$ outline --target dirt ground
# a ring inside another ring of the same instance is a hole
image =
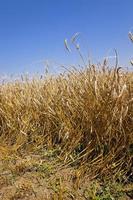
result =
[[[40,154],[32,154],[20,156],[16,155],[1,155],[0,162],[0,200],[61,200],[72,200],[70,199],[76,200],[109,200],[120,199],[127,200],[132,199],[131,194],[133,188],[128,191],[130,194],[126,193],[126,189],[124,189],[118,185],[111,186],[111,188],[104,186],[96,181],[93,182],[86,176],[83,177],[80,171],[73,167],[67,166],[63,166],[63,164],[58,162],[57,161],[51,152]],[[132,185],[128,186],[128,189],[133,186]]]

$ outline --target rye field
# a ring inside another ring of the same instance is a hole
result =
[[[110,68],[105,60],[101,66],[91,64],[80,70],[72,69],[57,76],[46,75],[39,78],[30,78],[22,76],[20,80],[0,84],[0,199],[7,200],[27,199],[50,200],[67,200],[71,199],[84,200],[89,199],[96,200],[133,199],[133,98],[133,72],[124,70],[117,66]]]

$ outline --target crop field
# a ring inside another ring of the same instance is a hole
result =
[[[84,200],[89,199],[96,200],[133,199],[133,105],[133,72],[124,70],[117,66],[110,68],[105,60],[101,66],[96,66],[91,64],[80,70],[72,69],[57,76],[47,75],[40,78],[29,78],[22,75],[21,80],[0,84],[0,199],[7,200],[27,199],[50,200],[64,200],[71,199]]]

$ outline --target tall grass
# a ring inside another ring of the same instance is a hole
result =
[[[93,65],[87,67],[83,70],[70,70],[69,72],[55,76],[48,76],[44,78],[28,80],[27,78],[22,77],[23,80],[5,83],[0,86],[0,144],[1,156],[5,153],[10,153],[14,152],[18,153],[27,152],[35,152],[43,148],[58,149],[58,154],[57,155],[64,164],[76,165],[84,168],[88,174],[93,177],[104,176],[108,177],[112,176],[116,178],[119,177],[123,177],[132,170],[133,160],[133,72],[128,72],[116,67],[111,69],[104,63],[100,69]]]

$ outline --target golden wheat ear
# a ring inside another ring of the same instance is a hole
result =
[[[130,61],[130,62],[133,67],[133,60]]]
[[[133,43],[133,33],[131,32],[130,31],[128,35],[130,39]]]
[[[64,42],[65,47],[68,52],[71,52],[71,50],[68,45],[67,39],[65,39]]]

